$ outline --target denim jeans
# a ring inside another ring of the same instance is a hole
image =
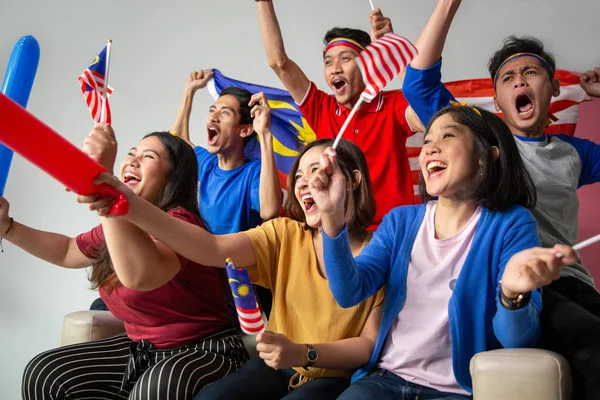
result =
[[[217,381],[203,388],[193,400],[275,400],[279,399],[292,400],[304,399],[317,400],[336,399],[350,384],[350,380],[346,378],[319,378],[309,381],[289,392],[288,387],[290,378],[295,374],[295,370],[291,369],[276,370],[266,365],[262,359],[253,358],[244,364],[240,369]]]
[[[388,400],[460,400],[469,399],[472,397],[453,393],[444,393],[431,388],[408,382],[400,377],[391,372],[378,368],[376,368],[367,376],[353,383],[339,398],[341,400],[362,400],[367,399]]]

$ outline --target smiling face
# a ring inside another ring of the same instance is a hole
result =
[[[358,55],[357,51],[349,47],[343,46],[337,46],[329,49],[324,56],[324,73],[326,82],[334,94],[337,102],[351,109],[358,99],[365,87],[360,70],[354,60]]]
[[[301,158],[294,176],[295,181],[294,190],[294,194],[304,213],[306,223],[313,228],[321,228],[321,218],[319,210],[317,206],[314,202],[308,188],[308,184],[309,178],[319,169],[320,156],[325,151],[325,146],[315,146],[306,151]]]
[[[166,151],[164,147],[158,138],[153,135],[144,139],[131,149],[121,164],[120,171],[120,179],[135,192],[139,196],[150,202],[154,202],[167,183],[171,168],[171,164]]]
[[[473,162],[473,134],[467,126],[455,122],[451,114],[447,113],[436,119],[432,124],[424,139],[424,144],[419,157],[421,169],[428,194],[449,199],[465,199],[465,193],[469,193],[477,169]]]
[[[238,100],[232,95],[223,95],[217,99],[214,105],[210,107],[207,119],[207,123],[206,127],[208,136],[208,144],[207,149],[211,154],[224,153],[244,146],[244,137],[252,133],[252,125],[248,124],[244,125],[240,123],[240,105]]]
[[[538,137],[542,135],[547,122],[549,108],[552,97],[560,95],[560,88],[558,80],[550,78],[548,71],[542,65],[541,61],[532,56],[522,56],[508,62],[498,71],[496,81],[496,92],[495,103],[497,110],[501,110],[504,115],[504,120],[514,134],[532,137]]]

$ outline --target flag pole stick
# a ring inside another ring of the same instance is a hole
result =
[[[112,40],[109,40],[106,47],[107,47],[106,58],[104,86],[102,92],[102,103],[100,123],[106,123],[107,117],[106,106],[107,100],[108,80],[109,76],[110,60]]]
[[[583,241],[573,246],[573,249],[577,251],[581,249],[597,242],[600,241],[600,234],[593,237]]]
[[[372,9],[373,12],[375,9],[374,4],[372,0],[369,0],[370,5]]]
[[[573,246],[573,250],[578,251],[582,249],[599,241],[600,241],[600,234],[597,235],[592,237],[577,244]],[[560,259],[564,257],[564,254],[560,253],[557,253],[555,257]]]
[[[332,147],[336,149],[345,131],[351,120],[364,100],[362,96],[361,96],[353,108],[351,112],[344,123],[337,136]]]

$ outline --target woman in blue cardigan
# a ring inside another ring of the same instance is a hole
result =
[[[560,267],[576,261],[574,251],[568,246],[540,249],[536,222],[527,209],[534,206],[536,199],[534,186],[524,167],[512,135],[501,119],[481,109],[457,104],[435,114],[426,132],[420,157],[422,205],[399,207],[387,214],[370,243],[355,260],[352,255],[344,222],[345,181],[335,160],[335,151],[329,147],[321,158],[321,166],[308,183],[312,196],[322,215],[324,260],[330,287],[337,302],[343,307],[350,307],[371,296],[385,285],[382,323],[371,359],[352,379],[356,382],[339,398],[344,399],[467,399],[473,391],[468,363],[475,353],[498,348],[525,347],[534,345],[539,335],[540,288],[558,278]]]

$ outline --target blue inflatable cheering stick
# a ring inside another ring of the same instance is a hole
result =
[[[3,93],[20,105],[25,108],[29,98],[39,62],[40,54],[40,49],[37,41],[32,35],[21,37],[15,45],[11,54],[1,90]],[[0,197],[4,194],[7,179],[13,155],[13,152],[0,143]]]

